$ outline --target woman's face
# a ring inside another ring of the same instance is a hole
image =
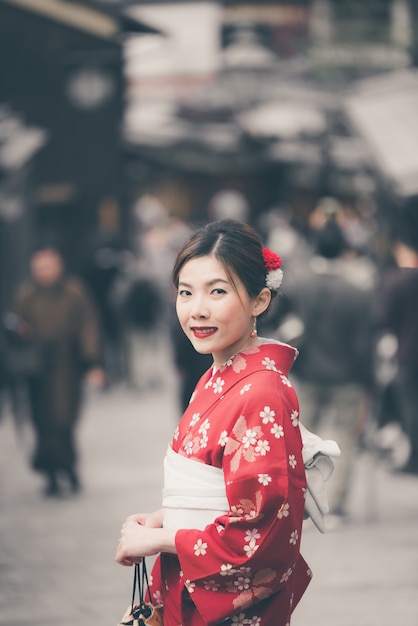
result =
[[[244,285],[233,272],[232,276],[235,284],[232,283],[223,265],[213,256],[205,256],[193,259],[187,262],[180,271],[178,293],[176,303],[177,314],[183,330],[198,353],[206,354],[212,353],[216,367],[222,366],[234,353],[257,343],[257,339],[249,337],[254,324],[254,317],[267,308],[270,293],[267,289],[262,291],[263,297],[250,298]]]

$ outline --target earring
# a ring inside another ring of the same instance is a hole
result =
[[[250,337],[253,338],[257,337],[256,323],[257,319],[256,317],[254,320],[254,324],[253,329],[250,333]]]

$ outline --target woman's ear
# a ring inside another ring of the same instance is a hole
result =
[[[271,293],[269,288],[265,287],[260,292],[254,301],[253,310],[253,315],[258,316],[265,311],[268,307],[271,301]]]

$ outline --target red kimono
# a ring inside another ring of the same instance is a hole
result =
[[[285,626],[289,624],[291,614],[310,581],[311,572],[299,552],[304,511],[306,483],[302,452],[297,398],[287,376],[297,354],[293,347],[271,342],[237,353],[219,370],[210,369],[200,380],[176,431],[171,445],[174,451],[197,462],[223,469],[229,511],[219,516],[203,529],[179,529],[176,535],[177,556],[162,553],[153,568],[151,590],[154,599],[164,605],[164,626],[196,626],[222,624],[242,626]]]

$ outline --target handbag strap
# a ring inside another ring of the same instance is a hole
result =
[[[139,606],[142,607],[144,603],[145,589],[146,588],[150,598],[151,596],[148,575],[145,560],[143,557],[139,563],[135,563],[134,568],[134,576],[131,607],[132,607],[132,611],[135,603],[135,598],[136,592],[138,589],[139,602]]]

